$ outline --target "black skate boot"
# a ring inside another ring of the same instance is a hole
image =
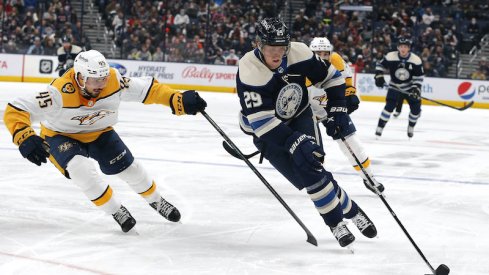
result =
[[[135,225],[136,221],[125,207],[121,205],[120,209],[115,213],[113,214],[112,215],[116,222],[120,225],[123,232],[127,232],[131,230]]]
[[[361,232],[363,235],[369,238],[373,238],[377,235],[377,231],[375,226],[373,223],[363,211],[359,206],[358,208],[358,213],[351,219],[352,221]]]
[[[385,189],[383,185],[373,178],[371,178],[373,181],[375,185],[374,185],[380,193],[384,193],[383,192]],[[377,194],[377,193],[372,186],[369,181],[365,180],[363,180],[365,186],[371,191],[375,194]]]
[[[410,126],[409,124],[407,131],[407,134],[409,138],[412,138],[413,136],[414,130],[414,126]]]
[[[355,239],[354,235],[350,232],[345,223],[345,222],[341,221],[338,225],[334,227],[330,227],[330,229],[333,234],[339,243],[341,247],[344,247],[350,245]]]
[[[376,130],[375,135],[379,137],[381,136],[384,128],[382,127],[377,127]]]
[[[161,197],[160,196],[160,200],[149,204],[154,209],[161,215],[168,220],[173,222],[177,222],[181,219],[181,215],[178,209]]]

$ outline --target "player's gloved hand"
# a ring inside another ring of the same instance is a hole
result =
[[[43,163],[46,163],[49,156],[49,146],[47,142],[42,138],[34,134],[25,139],[19,146],[19,150],[23,157],[26,158],[33,163],[39,166]]]
[[[345,137],[352,133],[356,130],[353,123],[350,118],[347,112],[346,104],[346,100],[329,100],[326,107],[327,117],[323,124],[326,128],[327,135],[333,137],[333,139],[337,139],[341,136]]]
[[[291,155],[296,165],[303,169],[308,169],[312,167],[317,170],[322,169],[322,163],[325,154],[322,148],[316,143],[314,138],[305,134],[297,132],[295,132],[287,138],[285,145],[287,149]]]
[[[417,86],[416,86],[412,88],[411,89],[409,93],[409,97],[415,100],[421,100],[421,91],[419,87]]]
[[[375,85],[380,88],[382,88],[385,84],[386,83],[384,78],[383,75],[379,74],[375,75]]]
[[[347,87],[346,90],[345,94],[346,100],[346,105],[348,110],[347,113],[350,114],[355,111],[358,107],[360,102],[356,94],[356,88],[354,87]]]
[[[200,97],[198,93],[194,90],[189,90],[182,93],[177,93],[173,94],[170,98],[170,105],[173,114],[180,115],[187,114],[194,115],[198,112],[202,111],[206,108],[207,104],[205,100]]]

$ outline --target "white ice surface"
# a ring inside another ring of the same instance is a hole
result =
[[[137,234],[124,234],[110,216],[95,208],[78,189],[50,164],[38,167],[22,158],[5,127],[0,127],[0,274],[258,274],[421,275],[430,271],[379,198],[368,191],[333,141],[324,137],[327,154],[326,166],[349,194],[368,214],[378,227],[378,238],[366,239],[350,223],[350,228],[357,239],[354,244],[355,254],[339,246],[318,214],[306,193],[295,189],[267,163],[258,166],[258,157],[252,161],[270,183],[317,238],[319,246],[315,247],[306,242],[306,234],[244,163],[228,155],[221,146],[222,138],[202,115],[181,117],[173,116],[168,108],[123,102],[116,129],[137,159],[141,161],[165,193],[166,197],[182,211],[182,222],[175,224],[165,221],[122,181],[113,177],[104,176],[114,189],[116,195],[137,219]],[[353,116],[359,136],[370,155],[378,179],[385,185],[387,200],[434,268],[443,263],[451,268],[451,275],[489,275],[489,110],[471,109],[461,112],[444,107],[425,106],[411,141],[406,136],[408,109],[405,105],[401,117],[388,122],[381,139],[376,140],[373,133],[383,104],[363,102]],[[237,125],[238,100],[236,95],[215,93],[201,93],[208,103],[208,113],[246,154],[255,151],[250,138],[241,133]],[[34,90],[44,89],[45,84],[4,83],[0,84],[0,109],[2,113],[8,100]]]

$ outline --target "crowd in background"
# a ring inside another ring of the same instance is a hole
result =
[[[262,18],[281,14],[289,25],[293,40],[308,43],[316,36],[327,36],[334,45],[334,49],[355,66],[357,72],[373,72],[377,61],[387,52],[396,49],[398,36],[409,36],[413,41],[412,50],[423,59],[426,76],[445,77],[449,67],[456,62],[458,52],[467,53],[478,42],[484,33],[488,33],[489,21],[489,5],[484,1],[458,1],[454,0],[424,1],[409,0],[399,1],[388,0],[379,5],[368,0],[364,1],[346,0],[337,5],[339,1],[306,0],[303,8],[298,11],[287,10],[286,0],[279,1],[255,0],[189,0],[144,1],[118,0],[95,0],[96,6],[100,12],[110,37],[116,46],[121,58],[136,60],[199,63],[236,65],[242,55],[253,48],[256,22]],[[0,4],[1,35],[0,52],[55,55],[63,37],[68,36],[74,44],[90,49],[90,41],[81,31],[81,23],[68,0],[25,0],[21,1],[9,0]],[[468,77],[480,79],[489,77],[488,61],[480,60],[478,72],[470,73]],[[373,5],[377,8],[372,11],[350,11],[348,7]]]
[[[90,44],[86,36],[81,36],[81,22],[72,7],[69,0],[52,0],[48,1],[32,0],[24,0],[20,1],[10,0],[0,2],[0,19],[1,23],[0,34],[0,52],[5,53],[19,53],[43,55],[56,55],[56,49],[62,45],[62,40],[69,40],[73,43],[81,46],[85,49],[90,49]]]

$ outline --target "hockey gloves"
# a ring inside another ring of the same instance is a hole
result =
[[[322,162],[325,154],[322,148],[315,142],[314,138],[298,132],[294,132],[292,135],[287,138],[285,145],[291,156],[294,162],[299,168],[307,170],[312,167],[313,169],[318,170],[322,169]]]
[[[386,83],[384,78],[383,75],[379,74],[375,75],[375,85],[380,88],[382,88],[385,84]]]
[[[360,102],[356,94],[356,88],[354,87],[347,87],[346,90],[345,94],[346,100],[346,105],[348,110],[347,113],[350,114],[355,111],[358,107]]]
[[[346,100],[329,100],[326,107],[327,115],[328,113],[326,120],[323,121],[323,125],[326,127],[326,131],[327,135],[333,137],[335,140],[340,138],[340,132],[343,137],[346,137],[352,133],[356,130],[353,123],[350,118],[347,112]]]
[[[417,86],[416,86],[412,88],[411,89],[409,92],[409,97],[413,99],[418,101],[421,100],[421,92],[419,87]]]
[[[19,147],[19,150],[23,157],[26,158],[33,163],[39,166],[43,163],[46,163],[49,156],[49,146],[44,139],[36,135],[31,135],[22,142]]]
[[[195,115],[199,112],[204,110],[206,108],[207,104],[204,99],[201,98],[198,93],[194,90],[190,90],[182,93],[176,93],[170,96],[170,105],[173,114],[180,115],[186,114]]]

